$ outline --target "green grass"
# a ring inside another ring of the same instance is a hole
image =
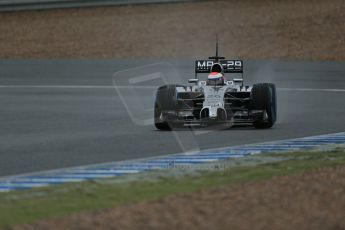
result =
[[[0,227],[9,227],[17,224],[28,223],[43,219],[54,217],[59,217],[73,213],[114,207],[127,204],[157,199],[167,196],[177,194],[194,192],[203,189],[234,185],[251,181],[263,180],[282,175],[288,175],[323,167],[331,167],[345,164],[345,153],[344,149],[338,149],[328,152],[302,152],[279,154],[265,154],[265,156],[276,157],[286,157],[288,160],[254,166],[249,166],[231,167],[226,169],[204,173],[197,176],[187,176],[179,178],[173,178],[165,177],[155,182],[144,181],[116,183],[104,183],[92,182],[74,183],[44,188],[39,188],[26,191],[18,191],[0,194]]]

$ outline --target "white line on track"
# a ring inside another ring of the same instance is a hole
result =
[[[67,89],[117,89],[115,88],[122,89],[156,89],[159,87],[157,86],[145,86],[123,85],[117,86],[105,85],[0,85],[0,88],[29,88],[27,89],[34,88],[46,88]],[[331,92],[345,92],[345,89],[320,88],[277,88],[277,90],[282,91],[312,91]]]
[[[317,88],[277,88],[278,90],[283,91],[313,91],[330,92],[345,92],[345,89],[329,89],[325,88],[327,89]]]
[[[124,89],[155,89],[159,87],[157,86],[130,86],[132,85],[124,86],[119,86],[101,85],[0,85],[0,88],[29,88],[27,89],[34,88],[39,88],[37,89],[43,88],[47,88],[66,89],[117,89],[115,88]]]

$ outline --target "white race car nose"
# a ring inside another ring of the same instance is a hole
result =
[[[212,118],[217,118],[217,108],[216,107],[212,107],[210,108],[209,109],[209,117]]]

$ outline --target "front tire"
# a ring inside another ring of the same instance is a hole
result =
[[[277,111],[276,92],[276,88],[274,84],[270,83],[261,83],[259,84],[255,84],[252,89],[251,95],[251,99],[252,109],[255,110],[263,110],[266,112],[267,116],[260,119],[254,120],[254,127],[257,128],[261,129],[270,128],[275,124],[277,116]]]
[[[156,98],[154,108],[154,119],[155,127],[160,130],[164,130],[166,131],[171,130],[174,125],[174,122],[168,121],[164,118],[163,113],[163,112],[168,111],[176,111],[178,106],[177,97],[176,87],[180,86],[178,85],[166,85],[159,87],[156,94]]]

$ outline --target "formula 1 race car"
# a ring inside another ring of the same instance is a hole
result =
[[[243,86],[243,61],[239,60],[227,60],[223,57],[218,57],[218,43],[217,41],[216,56],[209,57],[209,60],[196,60],[195,65],[195,78],[187,81],[195,85],[165,85],[158,88],[155,101],[154,110],[154,120],[156,128],[160,130],[170,130],[175,127],[184,126],[207,126],[215,124],[225,125],[229,127],[236,125],[252,125],[256,128],[271,128],[274,124],[277,117],[276,94],[276,88],[274,84],[270,83],[261,83],[248,86]],[[224,73],[231,73],[241,76],[230,81],[225,81]],[[198,73],[204,73],[208,74],[207,81],[198,80]]]

